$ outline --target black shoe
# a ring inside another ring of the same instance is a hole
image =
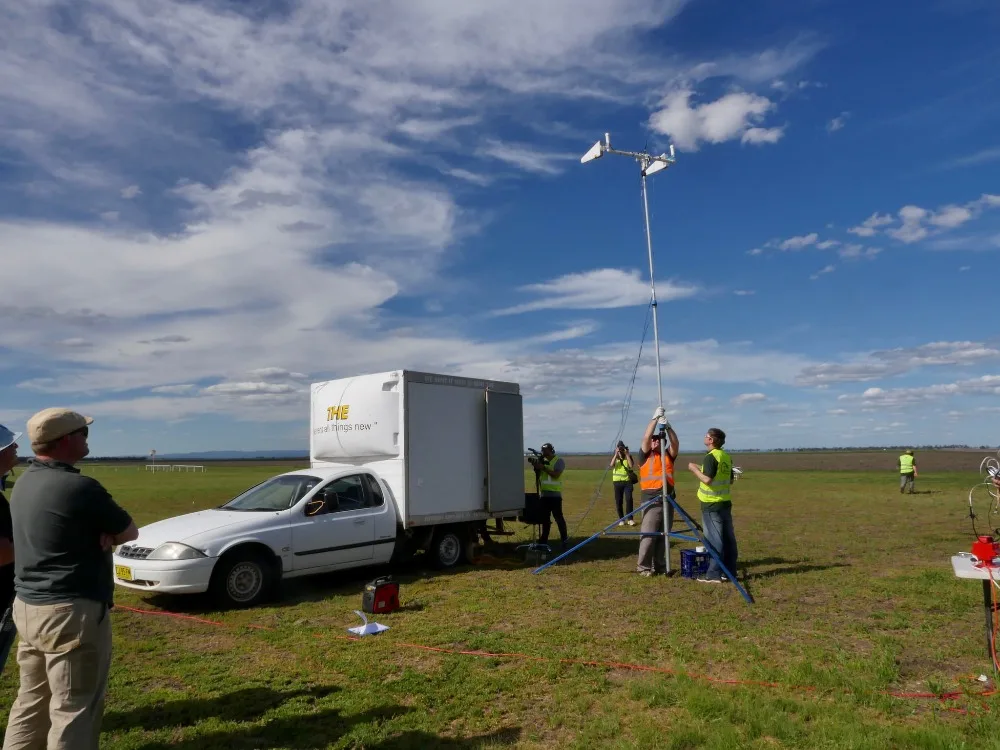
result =
[[[564,539],[561,543],[563,551],[568,550],[570,547],[570,543],[568,539]]]

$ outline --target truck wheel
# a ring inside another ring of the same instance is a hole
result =
[[[462,557],[463,562],[470,564],[474,564],[479,556],[481,550],[477,536],[473,534],[468,537],[463,544]]]
[[[460,534],[452,529],[443,529],[436,534],[429,551],[436,567],[443,569],[453,567],[463,558],[464,540]]]
[[[272,589],[274,578],[273,566],[260,555],[252,552],[237,553],[220,559],[213,573],[211,584],[212,592],[217,602],[226,607],[245,608],[253,607],[262,602]]]

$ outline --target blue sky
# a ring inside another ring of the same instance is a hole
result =
[[[354,3],[322,0],[247,3],[101,0],[41,1],[0,6],[0,26],[21,31],[0,47],[0,313],[0,422],[18,431],[37,408],[65,404],[94,416],[93,454],[306,447],[309,382],[400,367],[513,380],[523,386],[527,445],[550,439],[560,450],[602,450],[613,444],[646,317],[649,292],[637,166],[618,156],[582,165],[579,157],[606,131],[619,149],[677,150],[677,163],[649,183],[666,407],[685,448],[696,449],[708,425],[726,429],[732,448],[956,443],[997,444],[1000,413],[1000,341],[995,310],[1000,231],[1000,7],[989,0],[866,3],[825,1],[591,0]],[[635,444],[657,400],[650,332],[640,365],[625,440]]]

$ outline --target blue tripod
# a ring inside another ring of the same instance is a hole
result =
[[[659,537],[664,536],[690,542],[701,542],[708,553],[717,562],[727,578],[737,589],[748,604],[754,603],[753,598],[739,582],[734,573],[727,568],[716,550],[707,542],[695,523],[674,498],[665,494],[665,500],[670,503],[687,525],[692,534],[679,533],[670,531],[662,532],[623,532],[611,531],[619,524],[618,519],[578,544],[533,571],[533,574],[537,574],[572,554],[577,550],[603,536]],[[660,502],[661,497],[644,503],[621,520],[626,519]]]

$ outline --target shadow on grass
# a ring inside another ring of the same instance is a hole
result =
[[[222,750],[286,748],[294,750],[310,750],[331,745],[356,726],[369,724],[378,726],[413,710],[407,707],[385,705],[356,715],[344,716],[339,709],[327,709],[276,718],[260,726],[254,725],[233,729],[209,731],[193,737],[163,742],[159,741],[143,744],[140,750]],[[481,747],[481,744],[457,745],[441,745],[441,747]],[[404,747],[389,745],[380,745],[377,747]],[[421,747],[435,747],[432,743]],[[250,720],[258,717],[245,717]]]
[[[494,731],[488,734],[464,738],[444,738],[428,732],[420,731],[407,731],[396,737],[372,746],[372,750],[472,750],[516,744],[520,740],[521,731],[519,727]]]
[[[255,720],[263,714],[292,700],[303,699],[307,703],[312,703],[340,691],[340,686],[318,686],[284,691],[264,687],[255,687],[243,689],[212,698],[195,698],[153,703],[128,711],[110,711],[105,714],[102,727],[106,731],[126,731],[136,727],[149,731],[167,728],[192,726],[211,718],[232,722]]]

